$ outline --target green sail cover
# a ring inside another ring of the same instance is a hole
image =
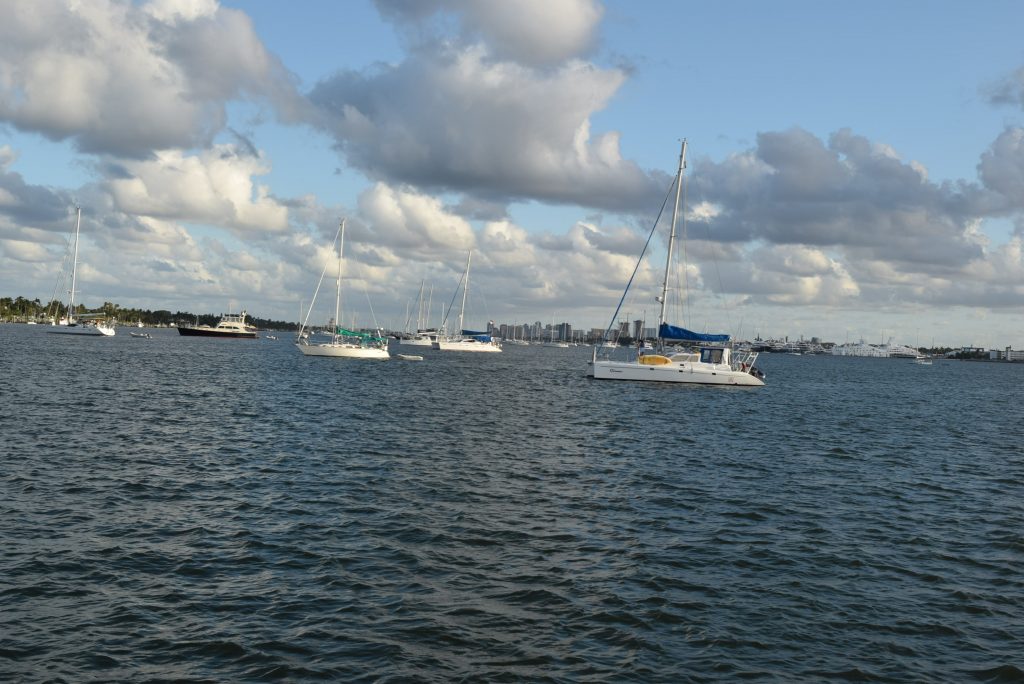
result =
[[[366,340],[377,341],[383,341],[384,338],[366,333],[353,331],[342,328],[338,328],[336,331],[336,335],[347,337],[353,337]]]

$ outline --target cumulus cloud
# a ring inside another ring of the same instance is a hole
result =
[[[53,140],[72,139],[82,151],[142,158],[152,150],[205,145],[225,124],[225,102],[242,96],[273,102],[281,113],[295,112],[299,106],[292,80],[278,60],[265,50],[245,13],[202,1],[168,0],[139,5],[129,2],[78,3],[65,0],[40,0],[29,3],[7,3],[0,29],[0,118],[21,130],[39,133]]]
[[[370,225],[382,244],[409,257],[434,257],[438,254],[452,250],[467,251],[476,243],[470,222],[448,211],[437,198],[407,189],[394,188],[379,182],[360,195],[358,206],[363,220]]]
[[[583,204],[617,211],[650,207],[664,185],[664,175],[647,173],[621,155],[618,132],[591,133],[591,116],[606,107],[627,77],[623,69],[605,69],[572,56],[575,46],[553,65],[541,69],[495,50],[494,43],[440,40],[412,52],[398,65],[379,65],[363,72],[346,71],[321,81],[308,96],[318,112],[314,123],[331,134],[350,165],[391,184],[404,183],[426,189],[467,193],[486,200],[527,198],[553,203]],[[496,26],[505,12],[520,12],[522,34],[553,37],[552,45],[564,29],[588,35],[600,14],[592,3],[441,3],[385,3],[385,11],[406,17],[441,8],[458,9],[478,26]],[[565,25],[550,23],[550,13],[572,17]],[[482,32],[493,39],[495,30]]]
[[[698,193],[719,210],[708,222],[713,239],[742,242],[761,240],[773,244],[790,244],[820,247],[839,246],[855,249],[870,258],[961,266],[980,255],[980,248],[969,230],[974,215],[967,210],[978,187],[931,184],[920,164],[902,161],[890,147],[873,143],[844,129],[833,134],[827,142],[801,129],[758,134],[756,147],[718,163],[699,161]]]
[[[124,170],[123,176],[111,179],[105,183],[119,211],[138,216],[203,222],[235,230],[280,231],[287,228],[287,208],[271,196],[268,186],[253,183],[253,176],[268,173],[270,169],[262,158],[240,153],[238,146],[222,143],[195,155],[187,155],[178,150],[158,151],[149,160],[124,160],[121,164]]]
[[[1005,201],[1007,210],[1024,210],[1024,128],[1008,128],[999,135],[986,152],[982,154],[978,169],[980,179],[985,186],[1000,195]]]
[[[504,2],[491,2],[476,0],[376,0],[382,15],[395,21],[406,30],[414,29],[420,35],[424,30],[424,23],[430,16],[440,13],[452,14],[461,22],[466,40],[483,39],[498,59],[509,59],[523,64],[538,65],[556,63],[589,52],[596,39],[596,30],[603,15],[603,7],[593,0],[516,0]]]

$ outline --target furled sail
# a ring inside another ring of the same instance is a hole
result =
[[[680,327],[672,326],[666,323],[662,323],[659,330],[659,337],[663,339],[692,341],[699,342],[728,342],[731,337],[727,334],[718,334],[698,333]]]

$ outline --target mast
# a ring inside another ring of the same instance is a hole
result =
[[[666,322],[665,317],[667,302],[667,295],[670,272],[676,235],[676,226],[679,208],[685,161],[687,142],[685,138],[681,144],[681,151],[679,161],[679,166],[676,179],[676,193],[668,246],[668,251],[661,295],[659,299],[661,305],[659,315],[658,336],[661,337],[661,326]]]
[[[338,266],[338,271],[336,287],[336,304],[334,322],[333,337],[332,339],[336,340],[338,335],[338,330],[340,327],[340,298],[342,274],[343,262],[343,249],[344,237],[345,219],[342,219],[340,227],[339,255]]]
[[[472,250],[470,250],[467,260],[467,265],[464,277],[463,295],[459,319],[459,335],[462,335],[462,331],[464,328],[464,311],[468,290],[468,284]]]
[[[81,208],[76,206],[77,215],[73,264],[71,286],[69,294],[69,307],[67,319],[68,325],[72,324],[75,320],[74,313],[74,302],[76,282],[77,262],[79,247],[79,241],[81,214]]]
[[[430,312],[431,310],[432,304],[433,282],[430,287],[429,292],[427,306],[426,315],[423,319],[423,329],[426,329],[429,325]]]
[[[418,307],[416,323],[417,331],[425,329],[424,320],[424,303],[423,299],[425,279],[421,279],[421,284],[418,297]]]

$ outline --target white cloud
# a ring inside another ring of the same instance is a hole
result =
[[[129,177],[109,179],[106,185],[118,209],[131,215],[209,223],[234,230],[281,231],[287,227],[287,208],[270,196],[268,186],[253,183],[253,176],[269,173],[269,168],[263,159],[241,154],[235,145],[215,145],[197,155],[187,155],[177,149],[156,152],[151,159],[143,161],[126,160],[121,163]]]
[[[52,261],[52,255],[41,244],[37,243],[19,240],[0,240],[0,251],[7,257],[18,261],[29,262],[43,262],[48,263]]]
[[[469,222],[445,209],[442,203],[434,197],[407,189],[398,189],[378,182],[359,197],[359,208],[363,219],[372,229],[381,244],[410,256],[436,256],[439,252],[467,251],[474,246],[475,238]]]
[[[604,13],[603,7],[594,0],[511,0],[503,2],[492,2],[485,0],[419,0],[412,2],[389,0],[377,0],[377,4],[384,17],[394,20],[421,43],[458,40],[466,42],[483,41],[498,60],[509,59],[520,63],[534,65],[552,64],[585,54],[593,48],[599,23]],[[461,22],[462,32],[450,36],[445,20],[450,15]],[[433,27],[426,22],[430,16],[445,14]]]
[[[590,117],[605,107],[627,77],[621,69],[604,69],[573,59],[553,69],[537,70],[511,61],[493,61],[484,47],[476,45],[458,49],[450,47],[429,53],[418,52],[397,66],[379,67],[367,74],[343,73],[319,83],[309,95],[319,112],[317,124],[333,134],[348,163],[373,177],[423,188],[470,193],[482,198],[530,198],[553,203],[572,203],[616,209],[648,209],[662,192],[666,181],[662,174],[649,175],[621,155],[617,132],[591,135]]]
[[[83,151],[142,157],[151,150],[202,145],[225,125],[225,102],[238,97],[252,97],[274,102],[283,113],[297,107],[292,81],[278,61],[263,48],[246,14],[208,2],[160,2],[140,6],[127,2],[72,2],[68,0],[36,0],[30,3],[8,3],[0,30],[0,117],[22,130],[37,132],[56,140],[72,138]]]

